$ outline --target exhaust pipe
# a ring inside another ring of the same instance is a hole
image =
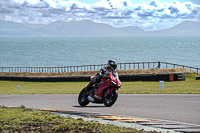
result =
[[[90,96],[88,96],[88,100],[93,103],[94,103],[94,98]]]

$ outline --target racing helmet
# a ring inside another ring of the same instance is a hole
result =
[[[109,60],[107,64],[108,66],[113,68],[115,71],[117,67],[117,64],[115,60]]]

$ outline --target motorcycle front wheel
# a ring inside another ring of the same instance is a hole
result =
[[[106,93],[105,91],[103,98],[103,102],[106,107],[111,107],[116,101],[118,97],[118,91],[115,89],[114,88],[112,92],[109,96],[108,91],[108,89],[106,89]]]
[[[78,103],[82,106],[87,106],[85,105],[89,104],[88,96],[86,90],[85,92],[85,88],[83,88],[80,93],[78,97]]]

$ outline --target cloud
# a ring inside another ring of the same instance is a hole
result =
[[[95,22],[110,24],[114,27],[137,26],[141,27],[145,30],[156,30],[168,28],[186,20],[195,21],[200,21],[200,5],[197,5],[190,2],[181,3],[177,1],[172,2],[168,3],[161,3],[157,0],[152,0],[148,3],[138,4],[134,5],[130,0],[102,0],[96,3],[92,4],[88,4],[82,3],[76,0],[64,1],[66,0],[4,0],[0,0],[0,20],[12,21],[26,23],[34,23],[47,24],[58,20],[63,21],[78,21],[86,19]]]

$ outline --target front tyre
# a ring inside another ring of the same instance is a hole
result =
[[[108,88],[107,91],[104,93],[103,102],[106,107],[111,107],[116,101],[118,97],[118,91],[115,89],[114,88],[112,92],[109,96],[108,92]]]
[[[87,91],[86,93],[85,88],[83,88],[78,97],[78,103],[82,106],[86,106],[89,102],[88,97],[87,99],[88,96]]]

